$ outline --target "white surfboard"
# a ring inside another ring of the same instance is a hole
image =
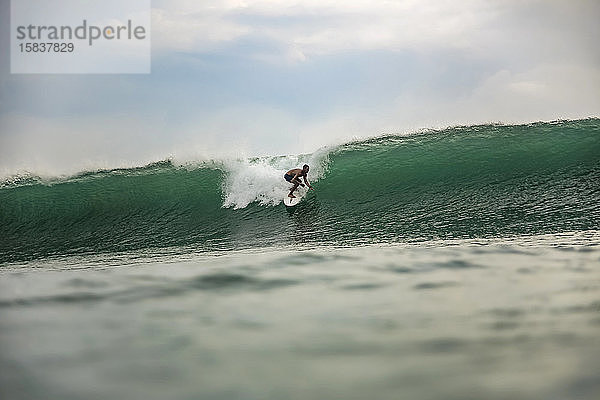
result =
[[[291,198],[286,194],[284,198],[284,204],[288,207],[293,207],[297,205],[302,199],[305,195],[306,193],[306,189],[301,187],[296,190],[295,190],[293,194],[294,194],[295,198]]]

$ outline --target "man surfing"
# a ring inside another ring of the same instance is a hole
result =
[[[309,167],[306,163],[301,169],[298,168],[289,170],[284,176],[284,179],[294,185],[290,191],[288,197],[293,198],[297,197],[292,194],[299,186],[307,186],[311,189],[315,190],[310,184],[307,179],[307,175],[309,171]],[[305,184],[301,183],[300,177],[302,177]]]

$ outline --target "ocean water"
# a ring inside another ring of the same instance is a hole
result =
[[[312,154],[233,160],[166,161],[131,169],[101,170],[60,177],[27,172],[5,177],[0,185],[0,398],[15,399],[326,399],[506,399],[597,399],[600,395],[600,119],[517,125],[478,125],[358,141],[320,150]],[[315,189],[292,210],[280,203],[288,187],[282,172],[308,162]]]

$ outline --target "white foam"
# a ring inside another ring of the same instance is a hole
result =
[[[224,161],[223,166],[226,176],[223,187],[224,199],[223,207],[238,209],[244,208],[254,202],[267,206],[275,206],[282,202],[291,186],[283,177],[288,170],[295,168],[302,168],[302,164],[308,164],[311,168],[307,179],[312,183],[318,181],[326,172],[329,150],[323,149],[312,154],[304,155],[295,155],[275,157],[265,157]]]

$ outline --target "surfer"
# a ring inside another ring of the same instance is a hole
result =
[[[307,179],[307,175],[309,171],[309,165],[305,164],[301,169],[298,168],[289,170],[284,176],[284,179],[294,185],[290,191],[288,197],[293,198],[297,197],[292,194],[299,186],[307,186],[311,189],[314,189],[310,184]],[[302,177],[305,184],[301,183],[300,177]]]

